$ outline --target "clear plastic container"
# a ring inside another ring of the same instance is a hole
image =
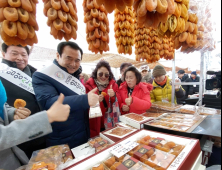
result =
[[[152,108],[154,108],[166,111],[175,111],[183,106],[181,105],[179,105],[171,103],[160,102],[156,102],[152,104]]]
[[[221,110],[219,110],[211,108],[199,107],[197,105],[197,107],[189,105],[186,105],[182,107],[179,111],[180,113],[191,114],[193,115],[197,112],[201,114],[199,115],[221,115]]]
[[[176,156],[169,153],[163,152],[159,150],[155,150],[155,153],[148,159],[144,160],[144,163],[149,166],[157,170],[167,170],[167,169],[175,159],[176,157]]]
[[[73,156],[70,149],[68,145],[57,145],[59,146],[55,146],[44,149],[37,151],[33,152],[32,156],[26,169],[27,170],[36,170],[34,169],[43,170],[49,169],[52,170],[56,170],[58,166],[68,161],[73,159]]]
[[[105,161],[104,164],[111,170],[124,170],[122,169],[127,170],[154,170],[154,169],[144,164],[138,160],[128,155],[126,155],[118,159],[114,157],[112,157]]]
[[[124,116],[126,117],[134,120],[138,122],[144,121],[146,118],[141,115],[136,114],[132,113],[125,115]]]
[[[108,168],[102,163],[100,164],[98,164],[92,167],[90,170],[109,170],[109,168]]]
[[[110,136],[111,135],[120,136],[121,137],[130,133],[134,130],[130,128],[120,127],[116,127],[118,128],[115,128],[109,131]]]
[[[110,146],[110,143],[106,140],[100,137],[96,137],[91,139],[88,141],[88,143],[91,147],[96,149],[96,152],[98,152]]]
[[[163,115],[163,113],[145,113],[141,115],[145,117],[155,118],[159,117]]]

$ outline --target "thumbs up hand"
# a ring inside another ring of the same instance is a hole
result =
[[[62,122],[67,120],[69,116],[70,112],[70,106],[68,105],[63,105],[64,98],[65,98],[63,94],[60,94],[59,98],[58,99],[51,107],[47,112],[48,118],[50,123],[55,122]]]
[[[111,84],[110,89],[108,89],[108,94],[110,97],[114,97],[115,95],[115,93],[112,87],[112,86]]]
[[[125,102],[129,107],[132,103],[133,97],[132,99],[131,95],[130,93],[128,98],[126,98]]]
[[[99,101],[99,97],[96,93],[98,89],[96,88],[94,89],[88,93],[88,102],[90,107],[92,107],[96,106],[96,105]]]

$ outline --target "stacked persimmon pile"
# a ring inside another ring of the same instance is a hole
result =
[[[20,45],[25,46],[29,45],[31,46],[38,43],[38,41],[35,30],[36,31],[38,31],[38,25],[36,21],[36,5],[38,2],[38,0],[0,0],[0,17],[1,27],[0,34],[4,42],[8,45]]]
[[[83,3],[84,13],[84,17],[85,15],[84,21],[86,24],[86,30],[87,38],[86,38],[89,45],[89,50],[97,54],[98,53],[102,54],[104,52],[109,51],[109,31],[110,33],[109,25],[109,21],[107,15],[108,13],[105,8],[104,5],[98,5],[96,1],[97,0],[84,0]]]
[[[45,16],[48,17],[47,25],[51,28],[51,30],[50,34],[56,39],[62,40],[64,37],[66,41],[69,41],[71,38],[76,39],[77,39],[77,34],[78,26],[77,24],[78,20],[76,4],[76,0],[43,0],[44,4],[44,9],[43,11]]]
[[[114,22],[115,26],[114,30],[115,32],[116,44],[118,49],[118,53],[123,54],[127,54],[131,55],[132,53],[132,47],[134,44],[134,14],[132,10],[132,7],[126,7],[124,12],[120,12],[117,8],[115,11],[115,18]]]

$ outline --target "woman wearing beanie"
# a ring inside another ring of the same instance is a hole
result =
[[[123,114],[131,113],[142,114],[146,112],[151,106],[151,100],[150,93],[153,88],[152,84],[144,83],[141,82],[142,78],[141,74],[140,73],[135,67],[131,66],[126,70],[124,74],[124,78],[125,82],[121,84],[120,89],[120,93],[122,100],[121,108]]]
[[[151,94],[151,99],[152,103],[155,102],[160,101],[167,102],[171,102],[172,92],[172,82],[170,78],[166,76],[166,71],[163,66],[158,65],[154,68],[153,73],[154,80],[153,82],[153,86],[154,88]],[[185,92],[183,88],[180,86],[175,86],[175,95],[176,93],[175,104],[177,100],[176,98],[182,98],[185,96]],[[178,79],[177,83],[179,81]]]

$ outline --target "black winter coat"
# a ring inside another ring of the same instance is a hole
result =
[[[37,100],[45,110],[48,110],[54,103],[62,92],[65,97],[63,104],[67,104],[71,107],[70,116],[66,122],[58,122],[52,123],[53,132],[47,136],[47,140],[46,142],[48,147],[51,146],[65,144],[69,144],[70,148],[74,148],[87,142],[90,137],[88,108],[89,109],[88,99],[88,95],[79,95],[74,92],[62,84],[48,76],[40,72],[36,72],[33,76],[33,85]],[[82,71],[81,66],[80,69],[71,76],[73,76],[79,79],[79,75],[80,75]],[[68,72],[66,68],[61,67],[55,59],[53,63],[59,67],[66,72]]]
[[[188,97],[189,95],[193,95],[193,89],[194,89],[193,85],[184,85],[182,86],[185,91],[186,92],[184,97],[179,99],[177,99],[178,104],[183,104]],[[180,78],[181,82],[186,82],[187,83],[192,82],[192,81],[186,73],[181,80]]]
[[[193,94],[199,93],[199,85],[195,86],[192,87],[194,87],[193,90]],[[195,79],[190,78],[192,82],[200,82],[200,77],[197,76]]]

